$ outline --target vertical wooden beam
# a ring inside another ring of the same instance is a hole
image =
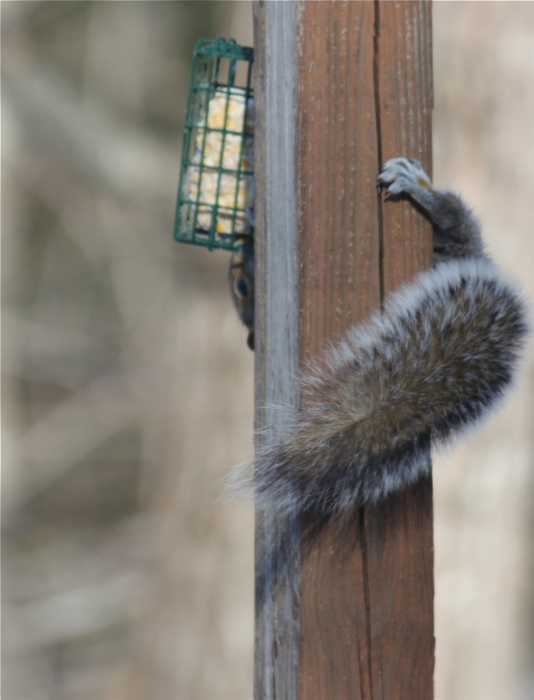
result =
[[[434,696],[433,684],[434,654],[433,508],[431,479],[424,479],[406,493],[390,499],[384,505],[361,509],[362,552],[367,564],[372,696],[392,699],[431,700]],[[432,64],[431,3],[410,0],[401,2],[376,2],[376,48],[375,61],[379,151],[381,163],[400,155],[420,160],[428,174],[432,177],[432,147],[431,120],[433,101]],[[430,224],[407,202],[381,201],[381,276],[384,296],[432,264],[432,237]]]
[[[274,405],[299,406],[294,380],[301,364],[322,356],[325,348],[378,308],[389,291],[431,264],[431,233],[428,225],[406,202],[383,202],[376,192],[376,177],[385,159],[401,155],[420,158],[429,173],[431,166],[431,101],[432,97],[430,5],[422,0],[395,2],[362,1],[266,2],[255,2],[256,100],[258,115],[256,134],[256,386],[257,426],[271,431],[258,437],[258,444],[283,436],[284,426]],[[304,549],[300,572],[298,520],[294,514],[282,520],[274,509],[258,514],[256,530],[256,648],[255,699],[346,699],[430,700],[433,696],[433,605],[432,496],[430,480],[376,507],[362,507],[343,531],[335,523]]]
[[[351,324],[364,320],[392,289],[431,264],[431,232],[428,224],[407,202],[383,202],[374,188],[381,165],[390,157],[417,157],[431,171],[431,107],[430,4],[425,2],[304,2],[299,30],[299,113],[298,122],[300,343],[302,361],[320,357],[330,341],[337,341]],[[301,628],[299,700],[382,698],[390,700],[430,700],[433,696],[433,571],[431,483],[427,479],[406,493],[375,507],[363,507],[347,528],[341,531],[336,523],[323,532],[303,556],[301,576]]]
[[[296,136],[296,43],[297,37],[296,2],[260,2],[254,4],[256,133],[255,140],[255,293],[256,297],[255,330],[255,381],[256,429],[256,447],[261,448],[266,442],[282,439],[286,428],[277,406],[298,408],[298,392],[295,380],[298,374],[298,292]],[[254,695],[256,700],[295,699],[297,690],[299,631],[299,523],[297,514],[281,517],[274,506],[257,512],[255,545],[256,611]]]
[[[374,4],[369,2],[319,2],[304,4],[299,31],[299,100],[298,133],[300,300],[301,359],[304,364],[322,356],[329,343],[337,341],[350,326],[366,318],[372,310],[380,307],[379,234],[378,202],[376,184],[378,157],[373,60]],[[350,540],[346,530],[340,534],[335,525],[323,531],[303,557],[301,579],[301,638],[298,700],[371,698],[366,591],[366,573],[360,549],[359,519],[355,518]]]

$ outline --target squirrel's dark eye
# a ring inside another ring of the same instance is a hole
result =
[[[239,275],[234,282],[234,290],[237,297],[243,298],[247,298],[250,293],[249,287],[249,283],[243,275]]]

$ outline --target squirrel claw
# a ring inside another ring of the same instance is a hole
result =
[[[378,177],[378,185],[386,187],[386,192],[390,195],[396,195],[406,192],[411,192],[415,188],[423,187],[427,189],[431,187],[431,181],[418,160],[399,157],[387,161]]]

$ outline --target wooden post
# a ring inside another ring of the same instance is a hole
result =
[[[296,51],[297,29],[296,2],[255,2],[254,15],[255,43],[255,101],[256,105],[255,170],[255,237],[255,390],[255,427],[265,432],[257,433],[256,447],[284,436],[284,423],[275,406],[298,407],[299,396],[295,382],[299,368],[298,329],[297,182],[296,158],[297,72]],[[255,546],[256,608],[254,694],[255,699],[296,698],[298,670],[299,628],[299,526],[297,514],[281,519],[273,505],[273,509],[257,513]]]
[[[376,189],[376,178],[385,160],[400,155],[419,158],[431,174],[431,112],[432,106],[431,5],[421,0],[370,2],[325,0],[312,2],[255,2],[256,89],[258,114],[256,198],[257,216],[257,277],[258,281],[256,383],[258,427],[269,426],[275,431],[261,439],[274,439],[284,431],[270,405],[278,403],[299,405],[292,379],[301,365],[321,356],[328,345],[380,307],[387,293],[431,264],[431,231],[426,221],[405,202],[384,202]],[[347,530],[333,524],[299,554],[297,516],[281,521],[275,511],[257,520],[257,609],[255,699],[341,700],[345,699],[432,700],[434,658],[433,603],[432,492],[430,480],[423,480],[408,492],[374,507],[361,507]]]

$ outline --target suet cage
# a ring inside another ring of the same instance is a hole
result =
[[[185,125],[175,231],[175,240],[214,248],[238,250],[252,246],[253,224],[253,141],[254,119],[253,80],[253,48],[239,46],[234,39],[225,40],[221,37],[215,41],[199,39],[194,51]]]

